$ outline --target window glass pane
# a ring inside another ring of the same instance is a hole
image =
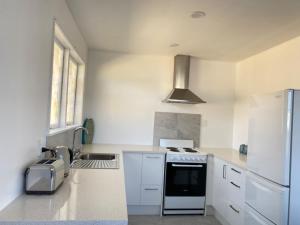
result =
[[[80,65],[81,66],[78,66],[77,84],[76,91],[76,95],[75,112],[75,124],[81,124],[82,122],[82,114],[83,102],[84,84],[84,73],[85,69],[84,65]]]
[[[69,65],[68,82],[67,101],[66,121],[67,125],[69,125],[75,124],[74,123],[74,116],[75,106],[76,88],[76,84],[78,67],[76,62],[70,58]]]
[[[55,128],[59,126],[60,111],[61,93],[62,78],[63,64],[64,50],[58,43],[54,42],[53,61],[53,69],[52,80],[51,99],[50,120],[50,128]]]

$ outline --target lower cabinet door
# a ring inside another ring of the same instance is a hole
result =
[[[163,183],[164,166],[164,155],[162,154],[155,154],[149,153],[151,154],[145,154],[144,152],[143,156],[142,175],[142,184],[159,185],[160,185]]]
[[[274,225],[274,223],[273,223],[258,213],[253,209],[250,206],[246,205],[245,206],[245,214],[244,219],[245,217],[244,224],[245,225]]]
[[[139,205],[140,203],[141,198],[140,194],[141,184],[141,180],[142,160],[142,154],[138,153],[125,153],[124,156],[124,162],[125,182],[126,190],[127,204],[130,205]]]
[[[141,196],[141,204],[144,205],[161,205],[162,201],[162,190],[160,185],[142,185]]]
[[[214,158],[213,165],[213,205],[215,209],[223,218],[227,218],[227,211],[228,213],[227,204],[228,200],[227,199],[228,194],[227,173],[227,169],[228,165],[223,161],[216,158]]]

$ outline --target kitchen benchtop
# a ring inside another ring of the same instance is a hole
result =
[[[34,225],[44,225],[49,224],[58,225],[62,224],[67,225],[127,225],[128,221],[126,199],[124,173],[122,152],[164,153],[166,152],[163,148],[151,146],[129,145],[113,145],[93,144],[84,146],[84,152],[99,153],[115,153],[120,154],[120,165],[119,169],[71,169],[69,175],[65,180],[63,184],[54,195],[22,195],[16,199],[0,212],[0,225],[15,225],[19,224]],[[243,168],[245,168],[246,157],[240,157],[237,151],[229,149],[220,149],[206,148],[200,150],[206,153],[213,155]]]
[[[246,169],[246,166],[247,156],[240,154],[239,151],[232,149],[214,148],[201,148],[200,151],[201,151],[218,158],[226,161],[232,164],[241,168],[242,169]]]

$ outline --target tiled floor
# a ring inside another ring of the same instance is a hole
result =
[[[162,216],[164,217],[156,216],[129,216],[129,225],[222,225],[212,216],[194,216],[190,215],[192,216]]]

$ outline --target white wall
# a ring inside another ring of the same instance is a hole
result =
[[[235,65],[231,63],[208,61],[202,61],[196,58],[192,58],[191,65],[190,88],[202,98],[208,102],[207,104],[190,105],[180,104],[169,104],[160,102],[171,92],[173,81],[173,57],[167,56],[133,55],[109,52],[89,51],[89,59],[87,71],[86,102],[86,108],[87,116],[94,118],[96,127],[94,141],[95,143],[136,144],[152,144],[153,135],[154,111],[197,113],[202,114],[202,123],[200,145],[203,147],[232,147],[232,142],[234,87],[235,69]]]
[[[45,139],[48,123],[48,106],[50,91],[50,77],[52,46],[53,24],[53,18],[56,17],[58,23],[62,28],[67,36],[74,45],[81,57],[86,61],[87,55],[87,47],[64,1],[60,0],[0,0],[0,25],[1,29],[0,36],[0,99],[1,106],[0,115],[0,121],[2,128],[0,131],[1,148],[0,167],[0,210],[22,192],[24,168],[32,161],[36,159],[40,151],[41,138]]]
[[[234,116],[234,124],[233,145],[236,149],[241,143],[247,143],[248,139],[248,100],[251,95],[276,91],[291,88],[300,89],[300,37],[298,37],[268,50],[238,63],[237,65],[236,86],[236,93],[237,101],[235,105]]]

